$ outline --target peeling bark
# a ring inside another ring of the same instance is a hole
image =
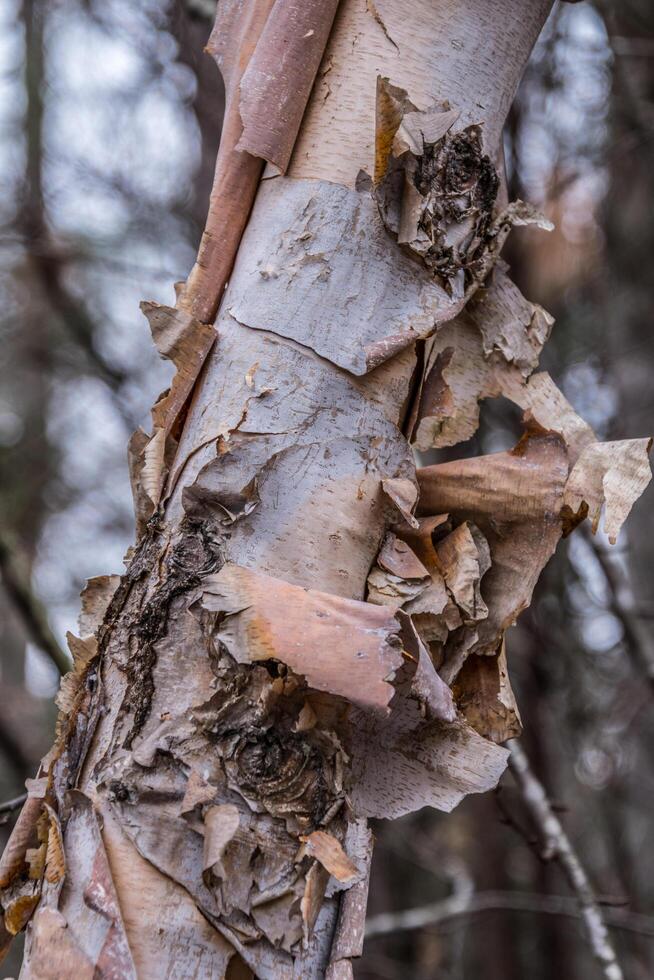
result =
[[[255,976],[261,978],[349,977],[361,949],[372,844],[366,818],[398,816],[429,804],[449,811],[467,794],[493,788],[508,760],[501,743],[520,726],[509,684],[503,641],[561,535],[606,499],[609,529],[615,532],[649,475],[646,442],[603,448],[545,375],[533,374],[552,319],[518,293],[497,256],[511,225],[541,220],[519,201],[498,213],[499,136],[520,75],[551,3],[503,0],[500,11],[481,0],[413,3],[350,0],[334,3],[224,1],[208,48],[226,76],[227,111],[208,220],[196,265],[179,291],[175,310],[145,304],[157,348],[177,367],[171,388],[154,406],[152,435],[136,434],[130,448],[139,536],[122,577],[96,580],[85,593],[79,638],[69,639],[76,666],[61,691],[57,742],[44,761],[2,862],[2,904],[9,933],[29,925],[23,976]],[[409,438],[419,449],[459,442],[475,431],[479,400],[502,394],[528,412],[526,436],[512,452],[416,470]]]

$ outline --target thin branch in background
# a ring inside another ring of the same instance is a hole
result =
[[[26,632],[33,643],[44,651],[57,668],[60,674],[65,674],[72,666],[70,659],[60,646],[49,626],[44,608],[33,592],[27,577],[18,570],[15,552],[5,535],[0,532],[0,574],[5,591],[22,622]]]
[[[5,824],[12,813],[20,809],[23,805],[27,798],[27,793],[23,793],[15,798],[0,802],[0,825]]]
[[[494,798],[500,814],[500,820],[505,826],[509,827],[519,835],[536,855],[541,861],[543,859],[539,846],[539,842],[537,836],[524,827],[516,817],[511,808],[505,800],[504,788],[501,784],[496,787],[494,794]]]
[[[644,673],[650,686],[654,688],[654,639],[650,628],[644,626],[639,615],[628,580],[615,561],[595,538],[588,534],[587,538],[605,578],[609,594],[608,609],[618,619],[622,626],[627,651],[637,667]]]
[[[5,758],[9,767],[21,783],[29,773],[32,767],[32,761],[28,758],[22,745],[19,741],[6,725],[4,719],[0,719],[0,751]]]
[[[128,377],[123,371],[109,364],[97,350],[94,343],[95,323],[81,302],[72,296],[64,284],[62,262],[55,251],[39,244],[30,253],[31,265],[40,281],[49,304],[101,379],[116,393]]]
[[[217,3],[216,0],[183,0],[183,4],[187,9],[190,16],[208,20],[215,17]]]
[[[507,911],[553,915],[581,920],[582,916],[577,898],[512,891],[500,891],[490,890],[476,893],[463,900],[453,895],[433,903],[411,909],[376,915],[369,918],[366,925],[366,939],[403,932],[435,927],[455,919],[495,911]],[[609,908],[603,913],[607,923],[613,928],[654,938],[654,918],[621,909]]]
[[[52,244],[45,203],[43,172],[43,141],[44,97],[46,77],[44,36],[46,29],[46,4],[40,0],[30,0],[24,4],[23,17],[25,32],[25,62],[27,107],[25,116],[27,151],[26,177],[21,206],[17,219],[18,230],[27,244],[27,257],[50,308],[65,327],[101,379],[116,393],[126,379],[123,372],[110,365],[96,349],[94,343],[95,323],[83,304],[70,293],[64,279],[65,263]],[[116,405],[124,413],[121,401],[117,400]]]
[[[587,875],[562,825],[553,810],[544,788],[532,771],[527,757],[519,742],[512,740],[507,743],[511,751],[509,765],[524,802],[534,822],[542,835],[542,858],[559,861],[578,904],[579,914],[584,924],[590,947],[597,961],[601,964],[606,980],[623,980],[623,974],[619,964],[599,905]]]
[[[60,247],[55,255],[63,264],[90,268],[92,272],[115,271],[131,278],[136,278],[139,282],[145,277],[164,280],[168,283],[181,277],[182,272],[122,258],[97,246],[86,249],[74,245],[64,248]],[[17,245],[29,256],[53,255],[53,246],[44,245],[33,240],[27,241],[21,234],[0,232],[0,248],[14,251]]]

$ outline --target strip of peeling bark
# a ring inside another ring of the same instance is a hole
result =
[[[265,162],[270,162],[282,173],[286,171],[302,117],[329,34],[339,0],[260,0],[246,5],[235,0],[225,0],[218,5],[216,20],[207,48],[220,69],[226,88],[225,114],[207,222],[195,266],[179,293],[178,306],[203,323],[213,322],[245,227]]]
[[[121,581],[94,580],[87,591],[80,637],[70,639],[77,668],[60,694],[59,738],[37,781],[40,817],[13,840],[12,869],[3,897],[6,923],[15,931],[30,920],[24,976],[48,977],[54,949],[71,972],[143,977],[189,973],[205,975],[274,978],[348,977],[361,950],[371,846],[367,817],[399,815],[428,804],[449,810],[466,794],[494,786],[508,757],[497,743],[516,730],[500,635],[524,597],[483,589],[499,577],[514,589],[513,560],[491,562],[502,550],[490,512],[496,505],[518,544],[546,524],[542,558],[561,533],[559,503],[574,508],[578,485],[568,485],[568,436],[539,431],[507,459],[479,464],[485,472],[537,472],[537,496],[526,477],[518,500],[472,492],[466,509],[434,498],[404,436],[471,412],[502,380],[540,416],[530,375],[551,323],[506,283],[494,305],[488,278],[510,224],[534,219],[521,205],[497,214],[495,172],[504,117],[550,2],[417,0],[408,15],[401,0],[342,0],[320,68],[317,63],[336,7],[286,0],[247,6],[223,2],[210,46],[226,74],[229,106],[209,219],[196,265],[173,310],[147,307],[155,341],[177,367],[175,382],[153,409],[153,434],[132,441],[134,497],[143,532]],[[478,371],[458,388],[438,373],[459,361],[465,338],[479,346]],[[476,681],[452,670],[477,643],[494,657],[495,674]],[[447,324],[476,291],[487,286],[485,329]],[[482,727],[478,692],[506,709],[503,726]],[[241,240],[264,158],[286,173],[263,181]],[[644,479],[639,448],[629,498]],[[426,377],[414,378],[424,338]],[[207,327],[220,303],[216,344]],[[298,135],[297,129],[315,72],[318,76]],[[512,340],[497,324],[508,308]],[[412,514],[422,483],[421,518]],[[601,484],[604,464],[590,467]]]

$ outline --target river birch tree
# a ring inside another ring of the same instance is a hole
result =
[[[528,204],[506,200],[501,138],[503,125],[529,54],[550,11],[551,0],[221,0],[208,47],[226,82],[226,112],[208,218],[197,260],[173,307],[142,303],[157,348],[177,373],[152,410],[152,432],[136,432],[128,447],[138,531],[123,575],[92,578],[83,593],[78,635],[68,637],[75,666],[61,684],[57,738],[34,780],[0,866],[5,939],[28,929],[22,978],[111,977],[347,978],[362,947],[372,841],[368,819],[397,817],[426,805],[451,811],[465,794],[492,789],[507,764],[506,741],[521,731],[508,677],[504,633],[529,602],[537,577],[561,538],[587,517],[614,536],[650,477],[647,439],[601,444],[537,364],[553,323],[548,313],[519,294],[499,253],[513,225],[549,226]],[[478,426],[480,401],[503,395],[524,411],[524,435],[512,451],[419,467],[423,454],[468,440]]]

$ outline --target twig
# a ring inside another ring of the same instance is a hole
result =
[[[494,792],[494,796],[496,804],[500,813],[500,820],[504,825],[513,829],[525,842],[541,861],[543,856],[540,851],[538,838],[532,833],[530,829],[523,827],[512,811],[510,807],[505,801],[505,797],[503,793],[504,786],[498,785]]]
[[[27,798],[27,793],[24,793],[16,797],[0,803],[0,813],[11,812],[21,807]]]
[[[0,825],[6,823],[10,813],[11,813],[21,808],[27,798],[27,793],[24,793],[19,796],[0,803]]]
[[[544,788],[531,770],[526,754],[518,742],[512,739],[508,744],[511,750],[509,765],[527,808],[543,837],[543,858],[555,859],[560,863],[575,897],[593,954],[602,967],[606,980],[623,980],[623,974],[611,942],[598,902],[586,873],[549,801]]]
[[[32,766],[32,762],[28,757],[22,744],[16,737],[10,729],[5,718],[0,718],[0,751],[5,757],[9,766],[13,771],[21,783],[29,773]]]
[[[74,297],[65,285],[62,276],[63,262],[56,252],[45,243],[35,243],[27,245],[32,267],[39,279],[47,300],[70,335],[83,352],[87,360],[104,383],[116,393],[128,377],[123,371],[113,366],[99,353],[94,344],[94,336],[96,324],[81,301]],[[119,411],[123,408],[121,400],[116,401]]]
[[[32,591],[27,578],[18,571],[13,550],[4,534],[0,533],[0,572],[6,593],[20,617],[27,633],[31,640],[48,655],[61,674],[65,674],[71,667],[71,662],[60,646],[50,628],[43,607]]]
[[[654,687],[654,642],[650,629],[643,626],[633,599],[627,602],[621,596],[628,588],[628,583],[613,560],[606,552],[599,543],[588,535],[588,539],[607,583],[609,594],[608,606],[610,611],[621,623],[628,653],[646,675],[649,685]]]
[[[190,16],[194,16],[207,20],[215,17],[216,9],[216,0],[183,0]]]
[[[495,911],[510,911],[552,915],[580,919],[581,915],[577,899],[567,896],[556,896],[522,892],[489,890],[474,894],[465,902],[454,902],[454,896],[423,906],[392,913],[384,913],[369,918],[366,927],[366,939],[406,931],[410,931],[437,926],[453,919]],[[604,914],[606,921],[612,928],[627,931],[654,938],[654,918],[621,909],[607,908]]]

